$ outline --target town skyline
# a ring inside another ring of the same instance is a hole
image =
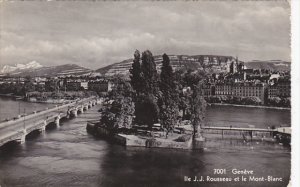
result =
[[[290,21],[289,17],[290,7],[287,1],[265,2],[189,2],[96,2],[37,2],[1,2],[1,17],[7,19],[1,19],[1,60],[0,65],[12,65],[20,63],[25,64],[32,61],[36,61],[44,66],[68,64],[75,64],[92,69],[96,69],[131,58],[135,49],[145,50],[149,49],[156,55],[168,54],[199,55],[204,54],[232,56],[238,56],[241,61],[262,60],[277,60],[290,61]]]

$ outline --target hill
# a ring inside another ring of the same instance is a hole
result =
[[[184,55],[169,55],[170,61],[171,66],[175,69],[182,68],[187,68],[196,70],[197,69],[201,69],[205,66],[209,67],[213,67],[216,72],[224,72],[228,71],[228,63],[232,63],[231,62],[236,60],[235,58],[231,56],[209,55],[196,55],[192,56]],[[116,75],[114,74],[128,75],[133,62],[133,59],[128,59],[121,62],[115,63],[96,70],[96,72],[99,72],[104,75],[109,76]],[[163,56],[159,55],[158,56],[154,56],[154,60],[156,64],[157,69],[159,72],[162,65],[162,57]]]
[[[185,55],[169,55],[170,61],[171,66],[175,69],[182,68],[192,69],[194,70],[206,68],[210,68],[212,72],[218,73],[225,72],[229,72],[230,68],[230,63],[238,61],[239,63],[243,61],[238,60],[232,56],[210,55],[195,55],[191,56]],[[273,60],[265,61],[255,60],[248,62],[244,62],[245,68],[256,69],[267,69],[275,71],[290,71],[291,67],[291,63],[289,62],[278,60]],[[129,74],[129,70],[131,67],[134,59],[128,59],[121,62],[115,63],[96,70],[96,72],[100,72],[102,75],[111,76],[116,74],[127,75]],[[159,72],[162,64],[162,56],[161,55],[157,56],[153,56],[157,66],[157,69]]]
[[[289,62],[278,60],[271,60],[267,61],[253,60],[254,61],[246,62],[245,61],[245,65],[247,68],[254,69],[267,69],[275,71],[290,71],[291,69],[291,63]]]

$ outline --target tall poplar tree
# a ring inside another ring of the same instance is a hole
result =
[[[157,104],[157,100],[159,91],[158,84],[158,77],[156,67],[152,53],[148,50],[143,52],[141,58],[142,62],[140,64],[140,56],[138,51],[135,52],[135,56],[131,71],[131,82],[132,86],[137,94],[135,100],[135,122],[140,125],[147,125],[150,129],[154,123],[158,122],[159,108]]]
[[[177,122],[178,112],[179,111],[178,106],[179,97],[178,92],[176,85],[175,79],[175,75],[171,66],[170,63],[169,57],[165,54],[163,54],[163,59],[160,77],[160,90],[162,94],[159,102],[160,110],[160,118],[162,126],[166,129],[166,139],[168,135],[168,134],[174,127]]]
[[[201,130],[201,126],[203,125],[205,117],[206,107],[207,105],[205,100],[203,96],[202,87],[202,82],[199,82],[198,84],[193,91],[192,97],[191,108],[191,122],[193,126],[193,137],[196,138],[201,136],[200,132]]]
[[[158,83],[158,76],[156,68],[156,64],[155,64],[153,55],[152,55],[151,51],[147,50],[142,53],[142,61],[141,68],[143,79],[143,84],[144,90],[142,91],[146,94],[153,94],[156,98],[158,95],[158,90],[159,92]]]
[[[132,86],[132,87],[136,92],[137,95],[140,95],[143,87],[141,71],[140,57],[140,53],[137,49],[134,54],[134,58],[133,62],[132,67],[130,70],[130,82]]]

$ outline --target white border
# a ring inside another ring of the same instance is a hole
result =
[[[299,8],[300,6],[300,0],[291,0],[291,8],[292,38],[291,42],[292,52],[292,62],[291,66],[292,80],[292,133],[292,158],[291,169],[292,167],[291,176],[291,186],[294,187],[300,186],[300,170],[299,172],[300,166],[300,127],[300,89],[300,64],[299,55],[300,51],[299,46],[299,32],[300,32],[299,28],[300,18],[299,20],[300,14]]]

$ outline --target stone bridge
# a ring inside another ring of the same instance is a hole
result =
[[[86,99],[76,100],[71,102],[60,106],[56,106],[53,108],[46,108],[45,110],[33,113],[28,115],[20,116],[16,119],[0,123],[0,146],[1,146],[9,142],[15,141],[20,143],[24,143],[27,135],[34,131],[38,131],[44,134],[46,127],[50,124],[54,124],[59,128],[61,119],[65,118],[66,119],[71,117],[75,117],[79,114],[89,109],[102,101],[95,97],[85,98]]]

